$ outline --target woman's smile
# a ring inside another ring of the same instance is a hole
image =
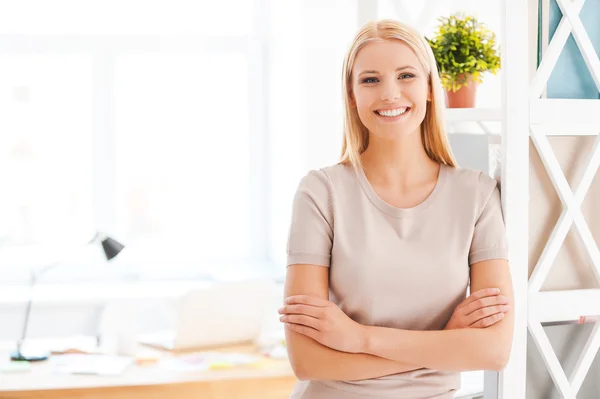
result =
[[[394,122],[403,118],[407,116],[411,108],[409,107],[400,107],[392,109],[381,109],[374,111],[378,118],[385,122]]]

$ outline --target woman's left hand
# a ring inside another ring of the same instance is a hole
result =
[[[305,295],[297,295],[286,298],[284,306],[279,309],[280,321],[285,322],[287,327],[291,330],[309,337],[326,346],[339,351],[354,353],[361,353],[364,346],[366,330],[364,326],[356,322],[349,317],[336,305],[330,301],[318,297]]]

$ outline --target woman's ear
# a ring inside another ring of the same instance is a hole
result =
[[[350,90],[348,94],[349,100],[349,104],[351,108],[356,108],[356,102],[354,96],[352,92],[352,90]]]

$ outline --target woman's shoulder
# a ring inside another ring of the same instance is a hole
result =
[[[294,203],[306,203],[307,201],[311,204],[315,205],[323,212],[323,216],[328,220],[332,220],[334,191],[339,188],[340,181],[347,180],[349,176],[353,173],[351,167],[341,164],[337,164],[321,168],[309,170],[300,180],[295,196]]]
[[[457,193],[472,196],[479,201],[486,201],[498,186],[498,181],[493,178],[481,170],[459,167],[447,167],[452,189]]]
[[[352,167],[346,164],[338,163],[317,169],[311,169],[301,179],[299,187],[301,189],[324,189],[331,190],[333,185],[355,177]]]

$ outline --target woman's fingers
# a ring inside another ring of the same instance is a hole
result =
[[[473,293],[461,303],[458,307],[461,308],[465,307],[478,300],[482,298],[489,297],[497,296],[500,292],[499,289],[495,288],[486,288],[477,291]]]
[[[474,312],[469,316],[470,321],[472,325],[481,320],[490,316],[498,314],[502,314],[508,312],[509,308],[507,305],[502,305],[498,306],[493,306],[485,307]]]
[[[323,313],[323,309],[321,307],[317,307],[308,305],[286,305],[279,308],[278,312],[281,314],[302,314],[317,318],[321,317]]]
[[[481,298],[472,302],[460,310],[466,315],[470,315],[478,310],[486,307],[493,306],[508,305],[508,298],[501,295],[496,295],[494,296]]]
[[[324,307],[328,306],[331,303],[327,300],[323,299],[316,296],[308,295],[296,295],[285,298],[285,302],[287,305],[292,304],[303,304],[315,306]]]
[[[457,325],[460,328],[472,327],[470,328],[480,328],[487,327],[496,323],[504,318],[504,314],[510,310],[508,298],[499,294],[499,289],[495,288],[486,288],[474,292],[457,307],[452,317],[455,319],[452,325],[454,329]]]
[[[319,335],[320,333],[316,330],[312,328],[303,325],[290,323],[286,323],[285,326],[289,329],[296,332],[309,337],[313,339],[318,341]]]
[[[299,325],[303,325],[314,329],[319,331],[319,320],[313,317],[308,316],[304,315],[291,314],[289,315],[284,315],[280,317],[280,321],[287,323],[290,323]]]
[[[504,313],[497,313],[479,320],[473,324],[468,327],[475,328],[485,328],[497,323],[500,321],[504,318]]]

